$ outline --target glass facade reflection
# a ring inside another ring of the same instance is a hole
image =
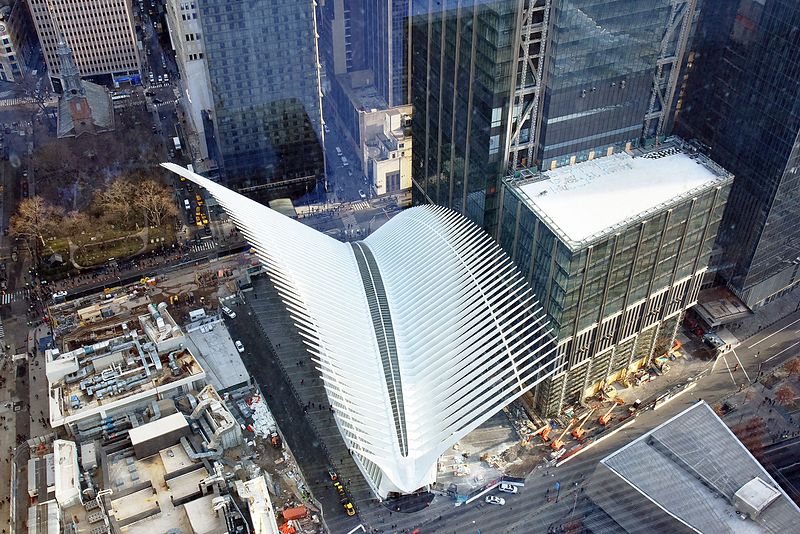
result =
[[[558,413],[565,404],[595,393],[599,384],[624,379],[625,373],[650,362],[650,358],[664,353],[671,347],[682,313],[695,303],[728,197],[732,177],[709,162],[721,178],[709,182],[703,190],[665,202],[659,209],[579,245],[571,242],[549,223],[549,216],[531,204],[518,179],[504,179],[501,184],[499,218],[499,242],[523,273],[546,312],[557,337],[560,370],[549,384],[542,385],[537,396],[538,407],[545,413]],[[546,172],[527,179],[536,181],[546,179]]]
[[[553,24],[548,41],[548,54],[538,152],[543,168],[549,168],[554,159],[559,165],[569,163],[570,156],[576,155],[577,161],[584,161],[593,150],[598,156],[606,153],[609,147],[624,148],[628,142],[636,146],[640,140],[644,118],[648,108],[662,40],[669,19],[671,0],[562,0],[552,12]]]
[[[278,196],[299,195],[312,191],[324,174],[320,91],[314,9],[311,2],[223,0],[204,0],[200,5],[205,51],[214,104],[211,120],[214,124],[222,171],[228,183],[261,200]]]
[[[414,149],[413,153],[414,203],[436,203],[466,214],[478,224],[483,226],[486,197],[495,195],[496,184],[503,167],[503,153],[506,125],[502,118],[504,106],[508,106],[511,83],[517,0],[479,1],[469,6],[461,6],[458,0],[424,0],[412,3],[412,89]]]
[[[640,146],[647,117],[673,107],[654,96],[654,78],[662,76],[664,94],[672,94],[678,76],[671,76],[672,64],[680,66],[684,51],[678,44],[690,34],[693,9],[691,1],[675,12],[671,0],[555,0],[551,2],[479,1],[466,7],[455,1],[420,1],[413,4],[412,41],[412,96],[415,138],[413,191],[415,203],[434,202],[461,211],[492,231],[495,227],[497,178],[508,168],[550,168],[587,160]],[[529,58],[523,56],[527,34],[542,42],[529,47]],[[524,8],[530,3],[537,6],[528,23]],[[538,64],[544,65],[539,79]],[[521,151],[519,145],[532,147]]]
[[[727,283],[751,308],[759,306],[800,284],[798,269],[800,254],[800,78],[800,37],[798,31],[800,4],[795,0],[705,0],[692,52],[684,107],[677,116],[675,128],[685,136],[694,136],[706,143],[713,158],[725,164],[736,177],[720,232],[719,242],[725,253],[720,272]]]

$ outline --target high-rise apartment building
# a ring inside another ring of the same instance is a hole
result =
[[[705,0],[690,58],[685,103],[677,116],[675,129],[683,135],[696,137],[706,144],[712,157],[724,163],[736,177],[717,243],[724,249],[718,272],[730,288],[751,308],[759,307],[800,284],[800,124],[800,78],[798,74],[800,3],[794,0]]]
[[[312,192],[324,175],[324,167],[320,80],[314,2],[310,0],[285,1],[281,0],[196,0],[201,29],[192,37],[201,42],[213,100],[208,116],[214,129],[219,165],[226,183],[251,196],[264,200],[278,196],[296,195]]]
[[[130,0],[28,0],[33,20],[53,85],[58,88],[60,72],[57,50],[60,34],[72,48],[77,67],[83,77],[109,77],[114,81],[125,80],[140,73],[140,63]]]
[[[548,169],[634,148],[647,139],[659,139],[669,130],[685,50],[691,36],[695,17],[695,0],[481,0],[464,7],[457,2],[431,0],[412,3],[412,78],[415,203],[434,202],[467,214],[477,222],[491,227],[495,218],[497,179],[508,170],[529,167]]]
[[[518,172],[500,183],[499,242],[521,270],[549,318],[557,339],[557,374],[538,388],[534,399],[541,413],[558,413],[568,403],[581,401],[614,381],[627,382],[631,374],[670,350],[684,312],[695,304],[733,179],[732,175],[682,141],[669,139],[660,149],[638,149],[544,172]]]

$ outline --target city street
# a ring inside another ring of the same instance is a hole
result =
[[[482,496],[473,503],[457,506],[449,496],[437,495],[429,507],[417,513],[390,513],[385,507],[372,500],[364,483],[355,481],[357,474],[349,470],[347,475],[360,490],[355,495],[360,518],[365,527],[382,532],[402,532],[421,527],[421,532],[454,533],[475,532],[492,533],[547,532],[552,525],[560,524],[571,518],[580,518],[590,510],[592,505],[584,498],[582,485],[589,478],[600,459],[680,412],[701,398],[712,405],[739,389],[740,381],[747,384],[747,376],[754,378],[761,364],[763,370],[780,365],[798,353],[793,350],[800,322],[800,313],[794,313],[746,340],[736,352],[741,364],[731,381],[731,372],[727,366],[718,363],[712,373],[699,380],[695,388],[669,402],[658,409],[641,412],[632,424],[574,456],[560,467],[543,467],[535,470],[526,478],[524,486],[517,495],[503,494],[506,506],[486,505]],[[350,524],[343,515],[338,504],[318,481],[326,465],[335,465],[337,458],[319,459],[324,453],[317,444],[317,437],[326,443],[322,448],[329,448],[342,439],[330,431],[319,431],[319,412],[305,414],[292,391],[295,387],[303,399],[315,374],[309,363],[302,369],[285,369],[294,385],[290,386],[286,377],[279,378],[276,374],[280,368],[266,363],[276,358],[288,346],[253,351],[252,347],[268,347],[258,328],[241,327],[254,321],[242,311],[249,308],[254,311],[263,308],[263,294],[256,300],[249,294],[249,307],[237,309],[239,316],[230,327],[248,348],[246,364],[268,394],[268,399],[303,469],[307,480],[315,490],[315,497],[323,503],[327,520],[333,532],[346,532]],[[311,396],[322,404],[323,412],[327,402]],[[560,488],[558,493],[554,487],[557,482]]]

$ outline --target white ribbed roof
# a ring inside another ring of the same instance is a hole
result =
[[[162,166],[206,188],[225,209],[258,254],[316,362],[345,441],[354,454],[380,469],[380,475],[364,472],[377,492],[411,492],[435,481],[436,460],[444,451],[503,407],[553,372],[553,340],[537,300],[507,255],[484,232],[461,215],[439,206],[420,206],[400,213],[363,241],[345,244],[172,163]]]

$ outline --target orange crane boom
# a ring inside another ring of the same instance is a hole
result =
[[[533,436],[540,435],[545,443],[549,440],[548,437],[551,431],[551,428],[549,422],[538,429],[531,435]]]
[[[581,439],[585,433],[585,431],[583,428],[584,425],[589,418],[596,410],[596,408],[594,408],[585,415],[578,426],[572,432],[572,436],[576,439]]]
[[[618,406],[615,402],[608,410],[608,411],[601,415],[598,419],[598,423],[603,426],[606,426],[614,418],[611,414],[613,410]]]
[[[560,450],[564,445],[563,438],[572,426],[573,422],[570,422],[565,428],[563,432],[554,440],[550,444],[550,448],[556,451]]]

